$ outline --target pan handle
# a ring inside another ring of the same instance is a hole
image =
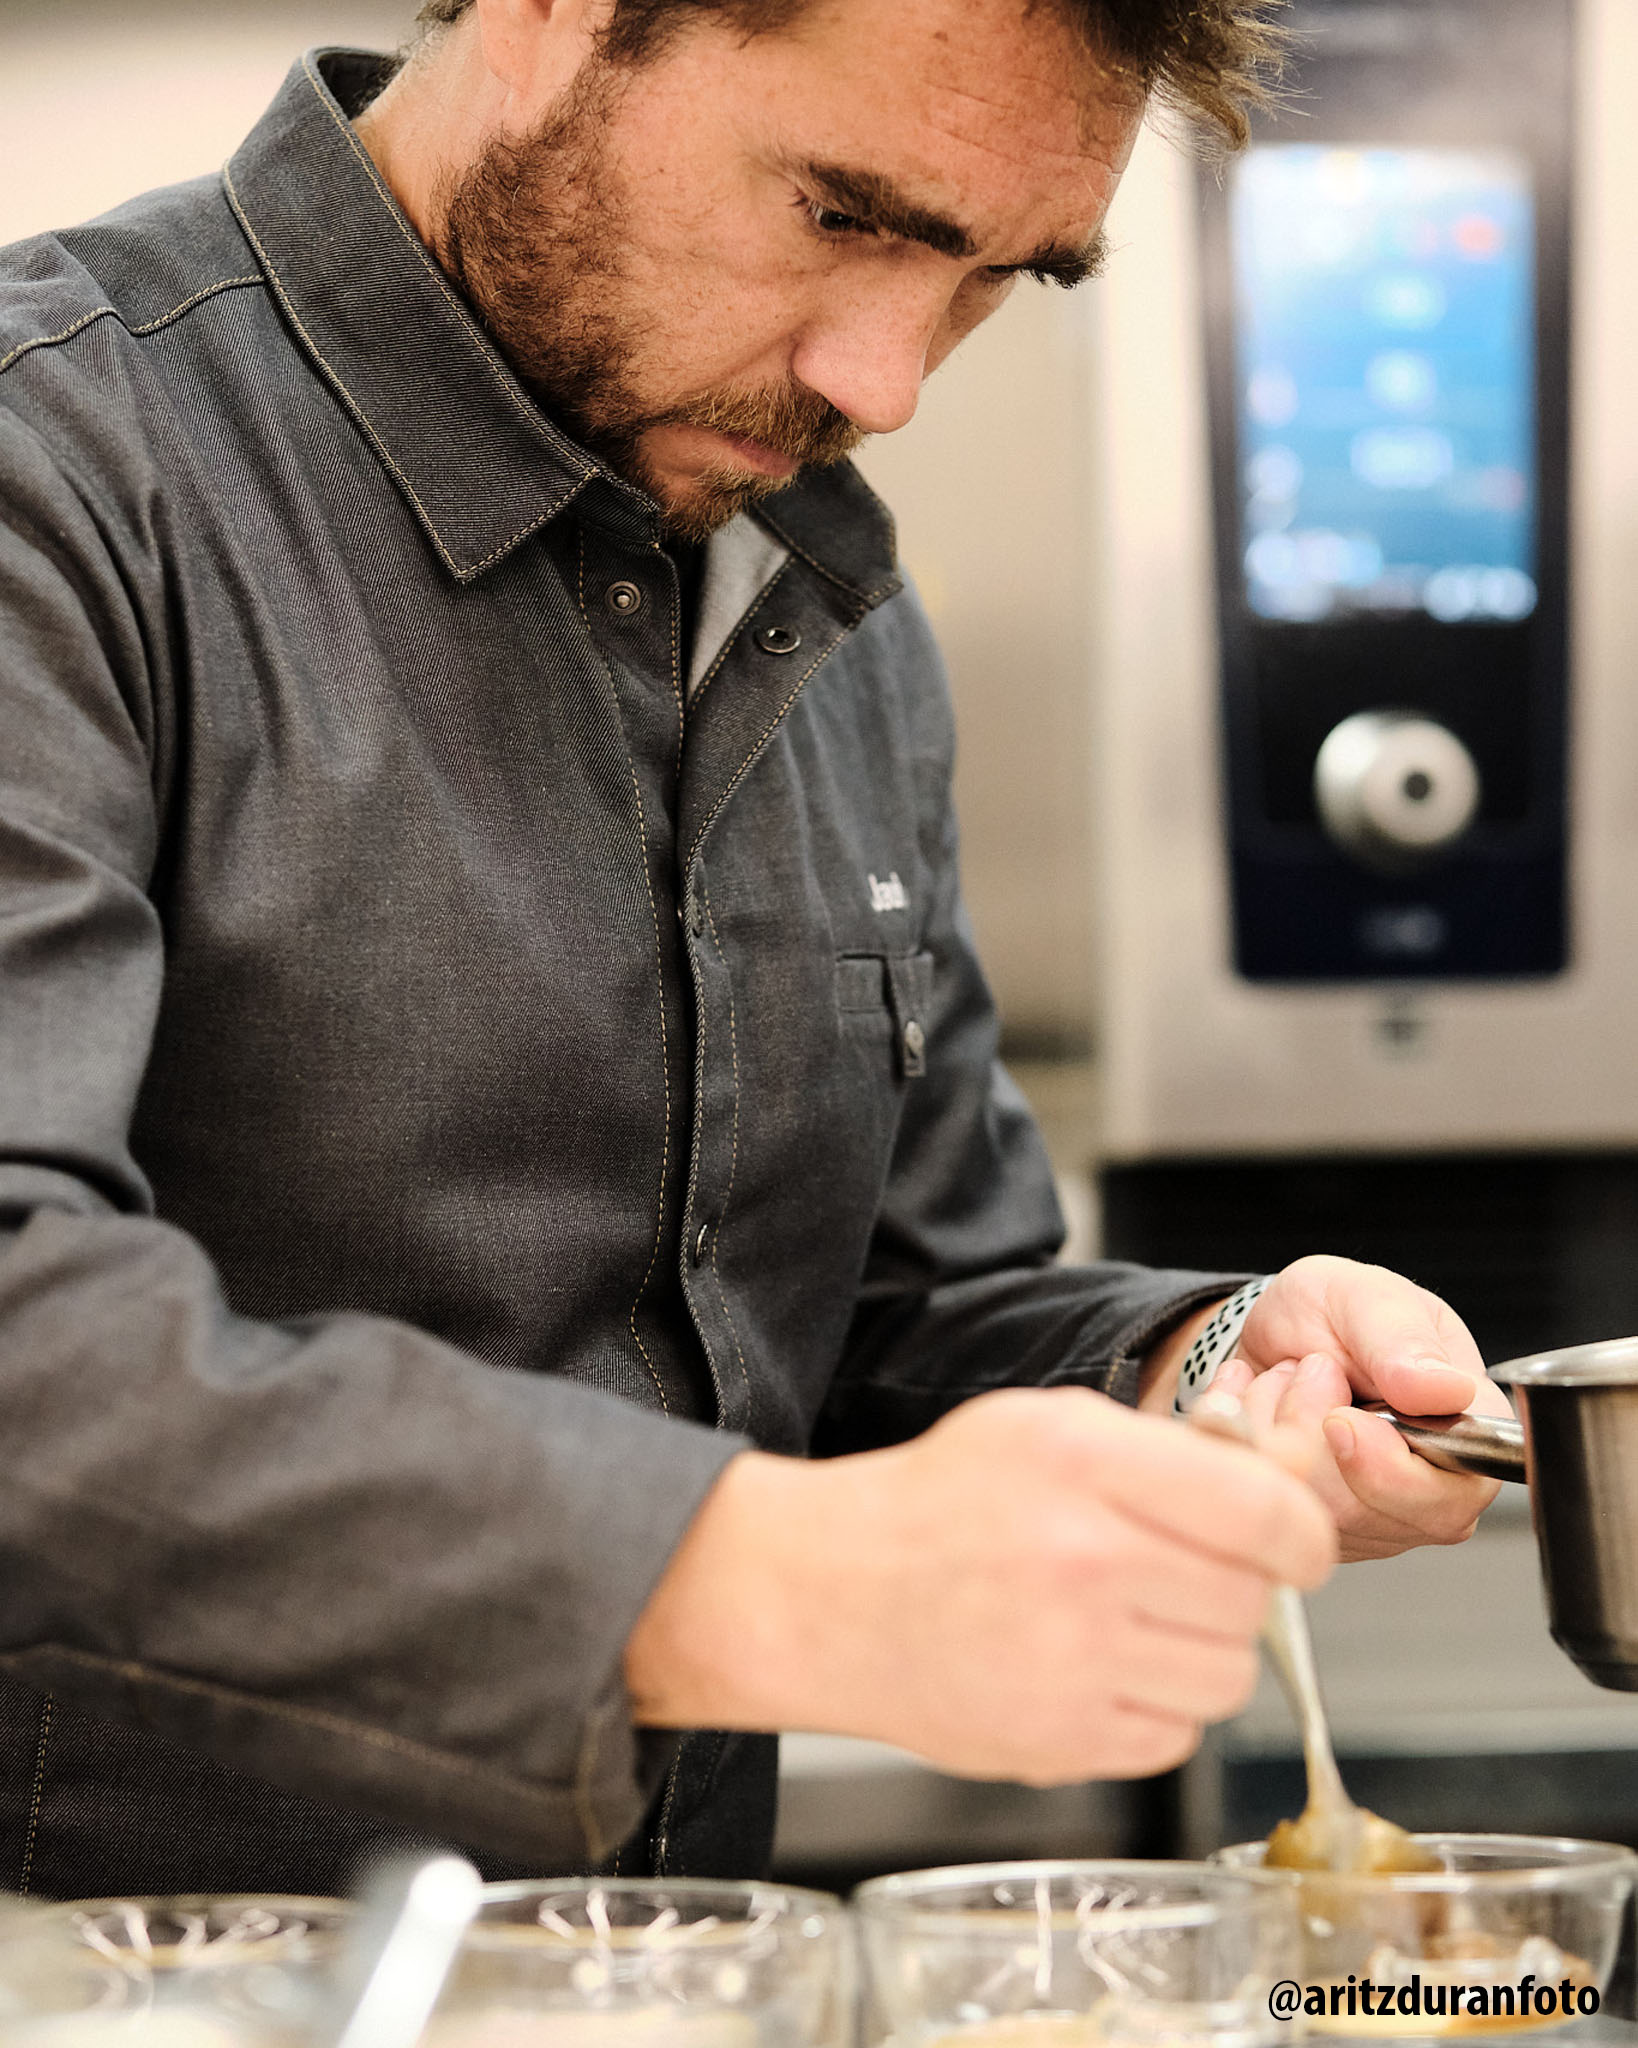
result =
[[[1522,1425],[1515,1419],[1468,1413],[1439,1416],[1408,1416],[1391,1409],[1384,1403],[1362,1403],[1368,1412],[1384,1414],[1414,1451],[1431,1463],[1448,1471],[1472,1473],[1501,1480],[1523,1482],[1526,1476]]]

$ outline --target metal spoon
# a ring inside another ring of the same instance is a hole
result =
[[[1293,1707],[1301,1732],[1308,1786],[1308,1800],[1299,1818],[1279,1822],[1269,1835],[1264,1866],[1336,1872],[1376,1872],[1435,1868],[1436,1860],[1407,1831],[1353,1802],[1341,1779],[1318,1680],[1306,1610],[1297,1590],[1284,1585],[1276,1587],[1264,1629],[1264,1643]]]
[[[1299,1818],[1278,1823],[1269,1836],[1264,1866],[1343,1873],[1434,1868],[1437,1861],[1405,1830],[1353,1802],[1342,1783],[1318,1679],[1306,1609],[1295,1587],[1276,1585],[1263,1631],[1264,1643],[1297,1717],[1302,1739],[1308,1787],[1308,1800]],[[1210,1391],[1197,1402],[1188,1420],[1213,1435],[1257,1447],[1238,1399]]]

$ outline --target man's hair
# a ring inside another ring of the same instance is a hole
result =
[[[1179,111],[1233,149],[1245,144],[1251,110],[1266,101],[1284,41],[1273,19],[1286,0],[1049,0],[1080,26],[1100,60],[1152,98]],[[751,35],[779,30],[800,13],[809,0],[617,0],[602,39],[602,53],[613,61],[640,62],[687,22],[714,15]],[[417,19],[425,31],[447,26],[467,12],[474,0],[425,0]]]

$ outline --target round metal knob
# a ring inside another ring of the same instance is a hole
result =
[[[1326,737],[1315,760],[1314,789],[1321,820],[1332,839],[1354,859],[1383,873],[1402,873],[1418,868],[1454,846],[1472,823],[1480,802],[1480,777],[1471,753],[1457,736],[1433,720],[1408,712],[1377,711],[1356,714],[1342,721]]]

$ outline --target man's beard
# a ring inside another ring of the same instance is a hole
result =
[[[623,264],[623,212],[603,139],[607,118],[617,96],[618,67],[593,57],[554,114],[520,142],[493,137],[473,166],[448,187],[441,204],[436,252],[523,381],[550,415],[617,473],[661,499],[669,533],[700,541],[752,501],[792,481],[715,465],[688,480],[686,500],[667,502],[640,445],[645,432],[664,425],[692,425],[754,440],[808,467],[840,462],[866,437],[846,416],[817,393],[797,382],[759,391],[703,390],[657,410],[635,388],[634,365],[641,320]]]

